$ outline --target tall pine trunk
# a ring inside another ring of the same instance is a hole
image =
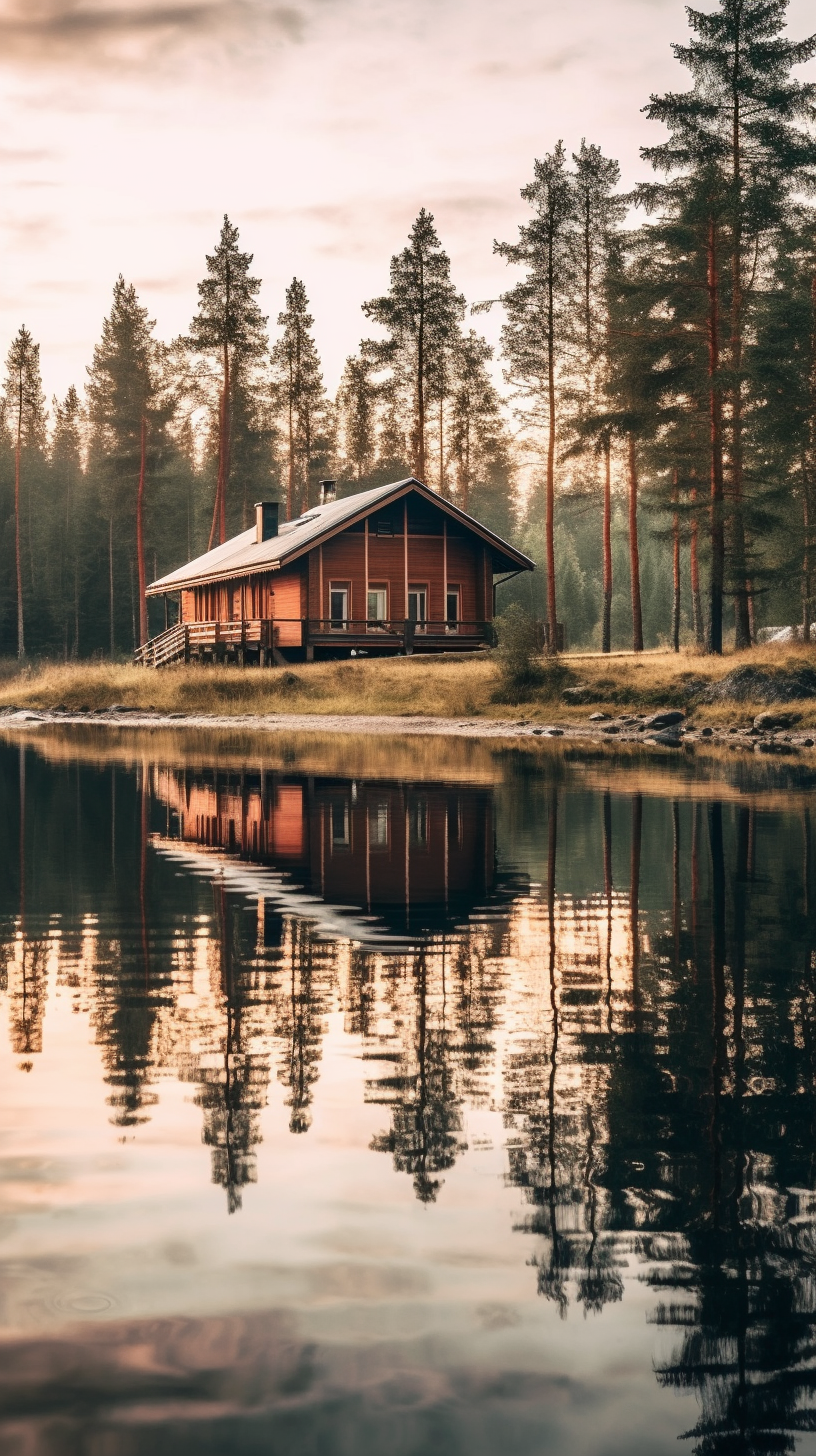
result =
[[[109,521],[109,602],[110,624],[110,654],[112,659],[115,655],[115,607],[114,584],[114,558],[113,547],[114,527],[113,514]]]
[[[717,259],[716,225],[713,216],[708,222],[707,253],[709,415],[710,437],[710,520],[711,554],[709,600],[708,651],[720,655],[723,649],[723,606],[725,559],[723,480],[722,417],[722,398],[719,374],[719,281]]]
[[[675,468],[673,475],[672,498],[674,508],[672,523],[673,564],[673,603],[672,626],[672,646],[675,653],[679,653],[680,643],[681,588],[680,553],[680,526],[678,508],[678,473]]]
[[[424,267],[420,261],[420,303],[417,342],[417,373],[416,378],[417,400],[417,468],[418,478],[425,484],[426,456],[425,385],[425,366],[424,337],[425,315],[424,278]]]
[[[139,613],[138,619],[139,625],[138,646],[144,645],[148,639],[148,617],[146,595],[146,575],[144,541],[144,501],[146,470],[147,430],[147,419],[143,413],[140,424],[140,461],[136,516],[136,531]]]
[[[731,550],[735,597],[735,649],[740,650],[751,647],[752,637],[750,617],[743,502],[744,471],[743,466],[743,402],[741,372],[742,368],[743,324],[741,184],[742,180],[740,93],[735,84],[733,95],[732,150],[732,185],[735,202],[735,214],[732,228],[731,279],[731,446],[730,457],[732,492]],[[740,38],[737,40],[734,80],[738,79]]]
[[[637,513],[638,501],[638,477],[635,438],[631,431],[627,438],[628,510],[633,637],[633,652],[643,652],[643,634],[639,558],[638,525]]]
[[[21,370],[19,381],[18,414],[15,447],[15,553],[17,609],[17,660],[23,660],[25,655],[23,593],[21,555],[20,506],[20,490],[23,400],[23,379]]]
[[[612,569],[611,520],[611,440],[608,435],[604,442],[604,478],[603,501],[603,602],[602,625],[602,651],[608,654],[611,650],[611,619],[613,580]]]
[[[546,554],[547,576],[547,608],[549,631],[548,652],[554,655],[558,650],[558,639],[554,541],[554,494],[556,423],[555,360],[554,322],[554,291],[555,287],[553,241],[550,234],[548,256],[548,429],[546,488]]]
[[[697,650],[703,652],[705,645],[705,636],[700,583],[698,547],[699,529],[697,514],[697,488],[694,484],[691,493],[692,513],[690,535],[690,581],[692,597],[693,626]]]

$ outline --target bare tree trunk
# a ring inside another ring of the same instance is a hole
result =
[[[644,651],[639,561],[638,524],[637,517],[638,493],[638,480],[635,435],[630,432],[627,438],[627,456],[629,499],[629,534],[633,636],[633,651],[638,652]]]
[[[719,281],[717,265],[716,230],[713,217],[709,220],[707,250],[708,331],[709,414],[710,426],[710,476],[711,480],[710,511],[711,557],[709,602],[708,651],[714,654],[721,654],[723,649],[723,606],[725,559],[723,481],[722,426],[722,398],[719,380]]]
[[[679,654],[680,639],[681,591],[680,558],[680,529],[678,509],[678,473],[675,468],[673,475],[672,497],[674,506],[672,526],[673,548],[673,600],[672,641],[673,651]]]
[[[146,473],[147,423],[146,415],[143,413],[140,424],[140,463],[137,499],[136,522],[137,563],[138,573],[138,612],[139,628],[137,645],[142,646],[148,641],[148,619],[146,595],[146,574],[144,544],[144,498]]]
[[[440,368],[439,430],[439,494],[444,497],[445,493],[444,444],[444,370]]]
[[[424,337],[425,317],[424,268],[420,260],[420,307],[417,340],[417,373],[416,377],[417,399],[417,467],[418,477],[424,484],[426,467],[425,448],[426,444],[425,435],[426,426],[425,417],[425,368]]]
[[[699,525],[696,511],[697,495],[697,488],[695,484],[691,491],[692,511],[690,542],[690,576],[692,597],[693,623],[696,644],[698,651],[702,652],[705,647],[705,635],[700,584],[698,546]]]
[[[110,617],[110,654],[112,659],[115,654],[115,613],[114,580],[113,535],[114,528],[113,514],[109,521],[109,595]]]
[[[25,656],[23,595],[21,556],[20,512],[20,487],[23,399],[23,379],[20,371],[18,413],[15,449],[15,550],[17,605],[17,660],[23,660]]]
[[[547,608],[549,628],[548,652],[554,656],[558,651],[558,637],[554,542],[554,487],[556,431],[555,352],[554,329],[554,263],[552,238],[550,237],[548,267],[548,432],[546,486],[546,553],[547,575]]]
[[[603,598],[602,633],[602,651],[608,654],[611,650],[611,618],[613,585],[611,531],[611,440],[608,435],[604,442],[604,482],[603,505]]]

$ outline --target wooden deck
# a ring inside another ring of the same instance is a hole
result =
[[[278,644],[281,635],[285,636],[286,650],[311,660],[317,651],[321,657],[346,656],[353,652],[370,656],[473,651],[495,643],[493,622],[461,622],[397,620],[379,621],[286,618],[179,623],[137,649],[133,658],[137,665],[157,667],[180,661],[233,662],[243,665],[287,662]]]

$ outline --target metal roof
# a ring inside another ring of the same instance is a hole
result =
[[[473,530],[498,552],[521,570],[534,570],[534,563],[483,525],[415,479],[408,478],[317,506],[292,521],[281,523],[277,536],[261,542],[257,542],[255,526],[152,583],[147,588],[148,594],[160,594],[188,586],[280,569],[289,562],[387,501],[415,492]]]

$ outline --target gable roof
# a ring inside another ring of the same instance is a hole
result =
[[[160,594],[203,583],[277,570],[383,505],[415,492],[479,535],[502,561],[497,569],[535,570],[533,562],[486,527],[414,478],[408,478],[315,507],[294,520],[282,523],[277,536],[261,542],[257,542],[255,526],[147,586],[147,594]]]

